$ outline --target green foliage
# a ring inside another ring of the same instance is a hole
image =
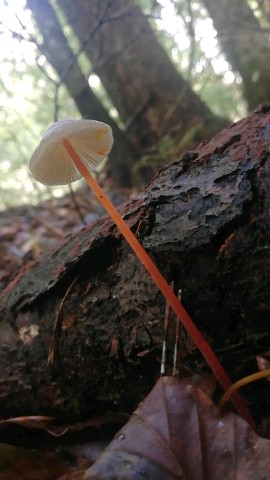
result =
[[[195,92],[211,107],[212,111],[218,115],[236,120],[247,114],[246,104],[242,97],[241,86],[241,78],[236,74],[232,72],[219,46],[217,36],[207,12],[200,1],[187,2],[186,0],[159,0],[160,9],[155,11],[159,14],[153,16],[157,18],[151,22],[155,25],[159,40],[178,70],[191,84]],[[148,2],[141,0],[141,6],[146,11]],[[169,25],[170,34],[166,29]],[[161,5],[166,6],[162,9]]]
[[[258,19],[262,27],[263,28],[269,32],[270,28],[270,4],[269,0],[248,0],[248,3],[251,8]]]
[[[144,155],[137,161],[133,168],[133,173],[138,179],[146,177],[151,177],[158,169],[176,159],[179,149],[179,147],[175,141],[169,135],[165,135],[159,143],[157,144],[155,149]]]
[[[0,117],[1,121],[0,134],[0,147],[1,151],[0,170],[0,209],[22,203],[36,203],[48,197],[53,193],[60,195],[64,188],[51,190],[32,180],[28,172],[28,164],[32,153],[49,124],[54,121],[55,99],[55,75],[51,67],[47,65],[44,57],[40,54],[36,45],[32,42],[23,39],[24,31],[19,29],[16,37],[4,31],[5,37],[0,37],[0,42],[8,44],[9,48],[1,49],[2,53],[0,88]],[[59,114],[60,118],[77,116],[76,109],[65,88],[61,87],[58,93],[58,102],[61,107]],[[28,24],[29,32],[33,28],[32,24]],[[38,68],[37,61],[42,67]]]
[[[0,144],[1,152],[0,175],[1,192],[0,207],[5,207],[19,203],[32,202],[37,202],[48,196],[48,189],[32,181],[28,173],[28,163],[31,155],[48,125],[52,123],[54,119],[55,96],[54,85],[49,83],[42,71],[36,68],[35,64],[16,62],[9,62],[5,59],[2,63],[6,68],[6,77],[0,81],[0,94],[1,108],[0,115],[2,128],[0,128]],[[73,103],[65,90],[60,88],[58,102],[66,107],[61,109],[61,116],[75,116],[76,112]]]
[[[1,68],[0,91],[0,146],[1,150],[0,169],[0,208],[23,202],[37,202],[51,194],[48,189],[32,181],[28,173],[28,163],[31,155],[46,128],[53,122],[56,115],[58,119],[78,116],[77,109],[64,86],[59,86],[59,80],[56,73],[39,51],[38,44],[41,39],[30,12],[25,7],[25,0],[18,2],[8,0],[0,5],[0,14],[2,21],[0,28],[0,48]],[[241,78],[231,70],[219,46],[217,35],[201,1],[171,0],[133,0],[143,9],[156,33],[160,42],[181,74],[188,80],[194,89],[217,115],[237,120],[246,113],[246,105],[241,93]],[[137,172],[142,168],[154,169],[175,156],[180,145],[175,145],[171,137],[167,134],[155,149],[142,157],[135,169]],[[51,0],[51,4],[54,8],[72,50],[76,54],[82,71],[87,75],[91,72],[91,66],[84,55],[72,30],[57,5],[56,0]],[[269,0],[246,0],[253,9],[263,28],[269,31],[270,17]],[[118,122],[117,113],[101,85],[97,82],[95,92],[107,109],[111,111]],[[64,188],[53,190],[55,195],[60,195]],[[186,134],[193,135],[194,131]]]

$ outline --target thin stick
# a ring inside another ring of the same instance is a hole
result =
[[[180,322],[179,318],[177,318],[176,323],[175,343],[174,351],[173,370],[173,376],[177,376],[179,373],[179,349],[180,329]],[[181,301],[181,288],[178,292],[178,299],[180,303]]]
[[[165,316],[164,321],[164,334],[162,350],[162,356],[161,363],[160,376],[164,376],[165,375],[166,365],[166,355],[167,345],[168,335],[170,323],[170,305],[168,301],[166,300]],[[174,284],[173,280],[170,284],[170,288],[174,289]]]
[[[266,377],[270,377],[270,369],[266,369],[261,371],[260,371],[242,378],[233,384],[231,386],[224,394],[220,400],[218,405],[222,408],[225,404],[230,398],[236,390],[245,385],[261,379]]]
[[[69,286],[59,306],[57,314],[55,320],[54,324],[54,328],[52,337],[49,349],[47,363],[48,366],[53,364],[55,357],[56,350],[57,346],[58,336],[58,331],[61,324],[62,314],[64,304],[76,281],[78,277],[75,277],[72,282]]]
[[[232,383],[226,372],[222,366],[219,360],[202,334],[196,326],[170,287],[167,282],[137,239],[103,191],[99,186],[68,140],[63,138],[63,145],[73,161],[77,168],[109,215],[112,218],[122,234],[144,266],[160,290],[183,325],[200,351],[224,390],[228,389]],[[249,412],[240,395],[237,392],[233,395],[232,400],[236,409],[242,417],[246,419],[253,427],[254,423]]]
[[[71,184],[69,183],[68,185],[72,201],[73,201],[74,207],[82,224],[85,226],[87,225],[86,220],[85,222],[84,217],[81,211],[81,209],[77,201],[76,195],[73,189]]]

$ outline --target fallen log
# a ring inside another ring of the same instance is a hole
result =
[[[117,409],[132,410],[153,385],[159,366],[165,305],[164,298],[110,220],[103,217],[67,240],[53,255],[46,253],[39,262],[27,264],[1,293],[0,358],[1,373],[0,406],[2,415],[45,414],[76,417]],[[270,344],[269,321],[270,303],[269,290],[270,257],[269,218],[270,104],[261,106],[246,118],[222,131],[208,143],[191,152],[186,152],[180,160],[162,169],[136,199],[122,206],[121,213],[168,281],[174,281],[176,290],[181,288],[183,304],[199,328],[207,337],[233,380],[256,369],[256,355],[267,350]],[[202,357],[186,339],[181,348],[182,362],[193,372],[204,367]],[[48,366],[47,359],[55,322],[56,328],[54,361]],[[264,408],[270,407],[265,400]]]

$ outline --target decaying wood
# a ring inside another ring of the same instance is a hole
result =
[[[45,255],[40,262],[26,266],[6,287],[1,295],[0,356],[1,374],[0,407],[2,415],[32,413],[66,415],[81,415],[111,409],[133,409],[141,397],[147,393],[153,384],[160,360],[165,302],[162,296],[108,218],[104,217],[70,238],[52,255]],[[267,350],[270,341],[269,324],[270,301],[269,290],[270,258],[269,216],[270,202],[270,105],[263,105],[243,120],[220,132],[211,142],[185,154],[180,160],[166,167],[159,172],[140,196],[122,207],[121,213],[148,251],[168,281],[174,281],[175,289],[182,289],[182,302],[198,326],[208,337],[214,349],[233,378],[237,378],[256,369],[255,356]],[[54,363],[47,367],[47,357],[55,320],[61,304],[61,322]],[[202,358],[187,345],[182,347],[183,362],[193,371],[203,365]],[[262,408],[270,408],[265,397]],[[72,289],[65,295],[76,276]],[[264,388],[262,384],[260,392],[261,399]]]

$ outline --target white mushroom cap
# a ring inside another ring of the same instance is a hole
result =
[[[98,166],[101,162],[110,152],[113,144],[113,137],[111,127],[104,123],[92,120],[81,119],[79,120],[66,119],[52,124],[45,132],[39,144],[32,155],[29,166],[30,171],[34,178],[43,184],[48,186],[69,184],[83,177],[82,176],[71,159],[62,143],[65,138],[69,141],[89,171]]]

